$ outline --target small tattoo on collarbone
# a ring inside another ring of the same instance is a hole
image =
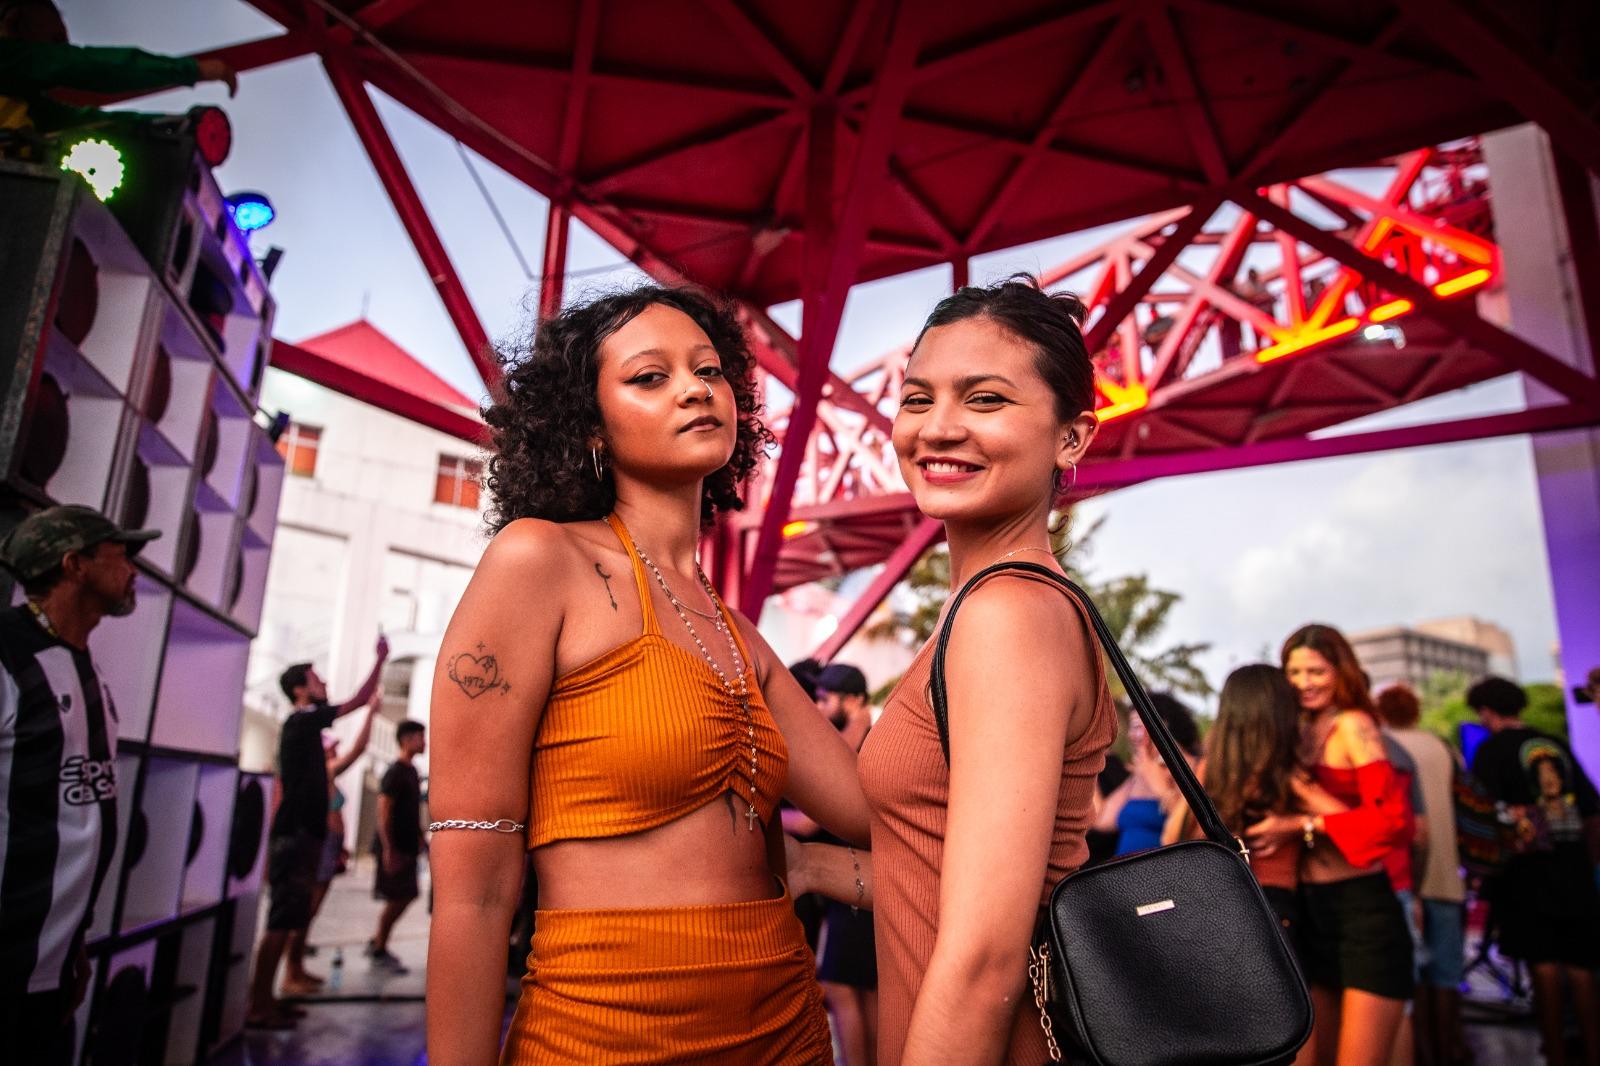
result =
[[[609,583],[611,579],[611,575],[605,572],[598,561],[594,564],[594,569],[598,576],[604,581],[608,598],[612,608],[615,611],[619,610],[617,602],[612,594]]]
[[[497,659],[494,655],[486,653],[485,645],[480,642],[475,647],[480,654],[460,653],[449,661],[447,675],[471,700],[485,694],[496,692],[504,693],[510,690],[510,684],[503,679]]]

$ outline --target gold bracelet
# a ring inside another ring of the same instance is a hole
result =
[[[851,858],[854,869],[854,875],[856,890],[856,901],[851,906],[852,915],[858,915],[860,907],[864,899],[864,883],[861,876],[861,869],[856,852],[853,847],[847,846],[847,850]]]

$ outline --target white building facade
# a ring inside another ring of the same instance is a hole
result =
[[[351,851],[369,845],[372,788],[394,755],[394,725],[407,718],[427,723],[431,681],[443,632],[488,541],[478,480],[483,457],[468,443],[283,371],[268,369],[262,390],[261,407],[289,414],[291,425],[279,443],[288,467],[268,576],[261,626],[249,660],[241,763],[255,769],[275,769],[279,725],[289,709],[277,680],[287,665],[309,661],[327,681],[331,700],[348,699],[370,671],[379,632],[390,640],[390,660],[383,677],[385,699],[366,756],[340,778]],[[338,358],[378,351],[383,358],[364,368],[377,377],[432,378],[429,390],[469,402],[372,329],[359,346],[318,352]],[[335,733],[347,742],[360,720],[352,714],[335,725]],[[372,328],[360,323],[336,334]],[[317,351],[317,338],[300,346]],[[418,765],[426,777],[426,757]]]

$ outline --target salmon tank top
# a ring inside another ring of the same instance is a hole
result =
[[[871,813],[871,838],[874,869],[874,913],[879,969],[879,1062],[899,1063],[918,991],[932,955],[938,933],[939,889],[950,782],[929,695],[933,641],[927,642],[891,694],[880,719],[868,735],[860,753],[859,772]],[[1099,648],[1091,634],[1094,710],[1066,740],[1048,863],[1038,896],[1043,907],[1056,883],[1085,863],[1088,853],[1085,834],[1091,822],[1094,786],[1118,727]],[[1045,1043],[1030,995],[1023,995],[1026,1005],[1015,1017],[1006,1063],[1033,1066],[1046,1060]],[[1075,597],[1069,597],[1089,633],[1086,613]],[[1045,580],[1024,575],[1001,575],[1014,580]],[[1026,953],[1016,959],[1019,971],[1027,966]],[[1005,713],[1006,707],[985,707],[986,713]]]
[[[561,840],[615,837],[663,826],[730,792],[767,825],[786,786],[788,753],[785,742],[762,697],[748,651],[720,597],[714,599],[723,625],[732,633],[746,667],[747,698],[734,699],[705,660],[661,634],[642,562],[622,521],[612,514],[606,518],[630,557],[643,620],[642,633],[555,680],[535,737],[527,846],[531,849]]]

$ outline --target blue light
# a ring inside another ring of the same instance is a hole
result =
[[[245,191],[233,194],[227,197],[227,206],[236,226],[241,230],[248,233],[263,228],[271,223],[275,217],[275,212],[269,200],[262,193]]]

